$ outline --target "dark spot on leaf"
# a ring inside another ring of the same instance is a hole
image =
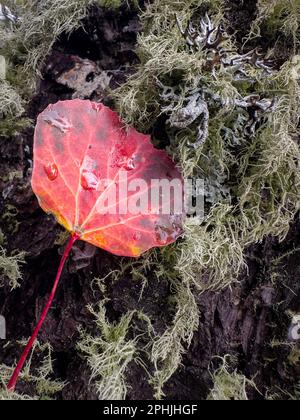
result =
[[[80,121],[78,121],[77,124],[77,129],[79,130],[83,130],[84,128],[84,124]]]
[[[107,130],[105,129],[101,129],[99,130],[98,131],[96,137],[97,140],[99,141],[103,141],[107,139]]]
[[[64,151],[64,145],[60,138],[58,137],[54,137],[54,144],[55,148],[58,153],[63,153]]]

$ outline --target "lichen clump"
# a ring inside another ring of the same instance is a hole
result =
[[[14,369],[1,363],[0,367],[0,400],[47,400],[52,399],[52,397],[63,389],[66,384],[61,381],[55,380],[52,378],[53,372],[52,349],[49,343],[41,344],[37,341],[32,350],[31,355],[24,370],[21,374],[21,384],[34,392],[34,394],[27,395],[23,393],[18,393],[18,391],[11,392],[7,390],[6,385]],[[39,362],[39,367],[35,369],[32,369],[32,363],[33,359]],[[20,344],[25,346],[26,342]]]
[[[81,26],[83,19],[87,16],[90,5],[97,4],[104,7],[116,8],[120,6],[124,0],[43,0],[39,1],[5,0],[0,3],[0,64],[1,68],[5,67],[5,72],[0,71],[0,136],[8,137],[17,133],[30,124],[29,119],[19,119],[24,112],[24,106],[35,91],[37,76],[41,74],[42,65],[58,37],[64,33],[69,34]]]
[[[7,284],[8,284],[11,289],[14,289],[20,286],[20,281],[22,278],[21,267],[25,262],[24,258],[26,257],[24,252],[15,253],[14,255],[8,256],[6,250],[0,246],[0,287],[2,287]]]
[[[207,399],[215,401],[249,401],[248,392],[252,389],[256,388],[254,381],[248,379],[242,374],[238,373],[238,371],[231,368],[230,365],[236,362],[226,355],[221,361],[221,365],[212,375],[213,383],[213,387],[210,392]]]
[[[137,339],[127,339],[129,330],[135,311],[132,311],[124,315],[118,323],[112,324],[106,319],[105,301],[99,305],[97,312],[90,308],[90,310],[95,317],[96,324],[98,328],[99,336],[94,336],[86,334],[82,331],[82,339],[78,345],[78,348],[86,358],[92,373],[91,378],[94,382],[97,394],[101,400],[120,400],[125,399],[127,390],[125,379],[125,373],[128,366],[136,357],[137,349]]]

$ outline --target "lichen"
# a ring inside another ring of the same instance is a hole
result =
[[[151,360],[154,365],[154,373],[150,381],[153,386],[155,394],[155,398],[162,399],[165,395],[163,391],[163,387],[181,365],[183,355],[191,344],[194,333],[198,328],[199,324],[199,310],[193,294],[188,284],[178,282],[172,284],[173,292],[174,293],[173,300],[176,311],[172,323],[165,331],[162,335],[157,335],[154,339],[151,351]]]
[[[52,379],[53,372],[52,349],[49,343],[41,344],[37,341],[34,345],[29,359],[24,369],[20,375],[20,380],[23,385],[29,384],[33,391],[32,395],[20,394],[17,389],[15,392],[8,391],[6,387],[14,368],[4,365],[5,364],[0,365],[0,400],[41,400],[50,399],[64,388],[65,384],[61,381]],[[33,369],[32,366],[33,359],[35,359],[39,360],[39,367]],[[27,343],[22,341],[21,345],[25,345]]]
[[[95,388],[100,400],[120,400],[125,399],[127,392],[127,388],[125,380],[125,373],[129,363],[135,359],[137,350],[137,344],[136,339],[128,339],[128,331],[134,315],[135,311],[128,312],[127,314],[123,315],[120,321],[116,323],[111,323],[107,320],[106,315],[105,302],[100,303],[97,312],[90,307],[91,313],[95,316],[95,320],[98,330],[97,336],[87,334],[83,331],[81,331],[82,338],[78,345],[78,348],[86,358],[91,371],[91,380]]]
[[[257,16],[252,26],[253,34],[251,35],[260,35],[261,33],[260,29],[262,25],[266,26],[269,32],[275,34],[279,32],[284,37],[292,38],[294,43],[295,49],[299,41],[300,7],[299,0],[290,0],[286,1],[282,0],[258,0],[257,5],[258,11]]]
[[[8,256],[6,250],[0,246],[0,287],[6,285],[7,283],[12,290],[18,288],[20,285],[20,281],[22,278],[21,267],[25,262],[25,253],[23,252],[14,253],[14,255]]]
[[[251,388],[257,390],[255,383],[251,380],[247,379],[243,374],[238,373],[238,371],[230,369],[230,358],[233,365],[235,360],[227,356],[225,356],[222,360],[221,366],[212,374],[213,386],[207,399],[209,400],[220,401],[242,400],[246,401],[249,400],[248,393]]]
[[[87,16],[90,5],[97,3],[102,6],[109,7],[120,7],[122,0],[45,0],[37,1],[7,0],[1,5],[9,10],[0,22],[0,54],[6,60],[5,78],[0,79],[0,135],[7,137],[14,135],[27,126],[31,122],[27,119],[18,117],[24,113],[24,107],[35,91],[36,87],[37,76],[41,74],[41,67],[58,37],[64,33],[68,34],[80,27],[83,19]]]

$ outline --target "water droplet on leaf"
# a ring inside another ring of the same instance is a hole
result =
[[[48,164],[44,166],[44,170],[49,180],[52,181],[56,180],[58,176],[58,169],[56,164],[52,163],[48,163]]]
[[[81,180],[80,180],[82,188],[89,191],[97,191],[98,186],[99,182],[99,178],[98,177],[95,173],[87,171],[84,170],[81,175]]]
[[[98,173],[97,172],[97,162],[89,156],[85,156],[81,166],[81,178],[80,180],[82,188],[89,191],[97,191],[100,184],[100,177]]]
[[[135,169],[135,166],[134,159],[131,158],[130,160],[129,158],[124,166],[125,169],[130,171],[131,170]]]
[[[133,239],[135,241],[139,241],[140,240],[142,236],[140,232],[136,232],[135,234],[134,232]]]

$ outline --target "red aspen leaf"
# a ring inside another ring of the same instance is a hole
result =
[[[72,233],[61,260],[51,293],[39,319],[38,323],[19,360],[7,386],[10,391],[14,391],[21,371],[50,309],[58,286],[64,265],[74,243],[79,238],[117,255],[135,257],[154,247],[167,245],[175,241],[182,232],[182,226],[184,197],[182,177],[172,161],[165,152],[155,149],[151,143],[150,137],[139,133],[132,128],[126,129],[115,112],[101,104],[79,100],[70,100],[51,105],[39,115],[35,132],[32,186],[42,208],[48,213],[52,213],[61,224]],[[157,186],[161,180],[167,187],[160,190]]]
[[[43,210],[54,215],[60,224],[81,239],[117,255],[135,257],[154,247],[164,246],[174,242],[182,233],[182,225],[183,213],[174,212],[174,206],[180,202],[183,209],[183,182],[181,174],[173,162],[164,151],[155,149],[149,137],[138,132],[133,128],[126,128],[116,113],[104,105],[76,99],[49,105],[47,109],[39,115],[35,132],[34,149],[34,161],[32,187]],[[153,184],[153,179],[160,181],[164,180],[179,188],[176,193],[172,187],[169,194],[164,192],[157,197],[154,206],[151,197],[157,196],[157,184]],[[144,211],[137,213],[135,208],[142,203]],[[124,193],[129,184],[131,187],[124,200]],[[141,188],[134,189],[138,184]],[[145,185],[144,191],[140,185]],[[117,197],[114,203],[113,196]],[[164,210],[169,207],[169,212]]]

